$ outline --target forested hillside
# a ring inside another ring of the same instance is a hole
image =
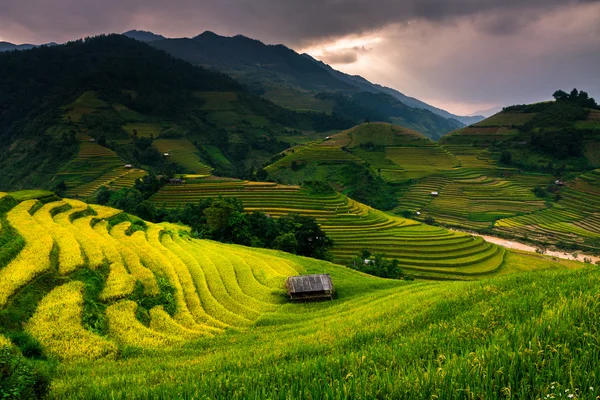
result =
[[[472,121],[451,114],[387,88],[372,84],[363,78],[350,76],[335,70],[312,58],[299,54],[283,45],[267,45],[257,40],[240,35],[232,37],[221,36],[211,32],[206,32],[193,38],[165,39],[150,41],[151,45],[192,63],[224,71],[249,86],[252,91],[282,106],[296,110],[307,110],[333,112],[351,120],[356,124],[369,120],[394,123],[418,131],[431,138],[438,139],[445,133],[464,126],[459,120]]]
[[[289,146],[285,139],[286,135],[313,135],[317,132],[350,127],[351,122],[338,116],[315,113],[299,113],[285,109],[246,91],[244,87],[226,75],[204,69],[174,58],[141,42],[117,34],[81,40],[62,45],[0,54],[0,137],[2,141],[0,152],[0,186],[5,189],[28,187],[71,187],[60,174],[73,172],[67,161],[78,159],[78,172],[86,172],[79,183],[91,183],[109,172],[116,176],[115,166],[129,164],[158,173],[197,172],[208,165],[223,174],[242,175],[249,169]],[[91,161],[87,158],[103,153],[98,147],[108,148],[116,158],[112,166],[94,166],[101,157]],[[163,155],[171,152],[175,155],[170,159]]]

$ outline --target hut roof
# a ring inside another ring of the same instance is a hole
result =
[[[334,290],[334,287],[331,278],[329,274],[314,274],[312,275],[292,276],[287,279],[286,286],[288,290],[288,293],[292,299],[301,298],[323,298],[321,297],[331,298]]]

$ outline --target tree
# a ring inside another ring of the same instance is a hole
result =
[[[292,232],[288,232],[278,236],[274,241],[273,246],[276,249],[288,252],[294,254],[296,254],[298,247],[298,242],[295,236]]]
[[[372,255],[368,250],[365,249],[360,252],[358,256],[349,263],[349,267],[371,275],[387,278],[396,279],[412,279],[411,277],[407,276],[401,268],[398,259],[388,259],[385,254],[376,254]]]
[[[228,225],[230,216],[235,210],[234,206],[222,199],[216,199],[210,207],[204,210],[204,213],[208,227],[212,234],[218,238],[222,238]]]
[[[102,205],[106,205],[109,202],[111,197],[111,193],[107,188],[106,186],[101,186],[96,195],[95,203]]]
[[[268,174],[266,170],[262,168],[260,168],[256,173],[256,179],[259,181],[263,181],[267,178]]]
[[[511,164],[512,162],[512,153],[510,152],[511,151],[505,150],[501,153],[500,162],[503,164]]]
[[[297,254],[305,256],[323,259],[327,259],[329,249],[333,246],[333,242],[321,229],[314,218],[306,216],[301,216],[297,214],[292,214],[280,218],[278,222],[279,228],[281,232],[289,233],[293,233],[297,241]]]
[[[577,89],[575,88],[570,92],[569,96],[569,100],[577,100],[578,98],[579,93]]]
[[[558,90],[554,92],[553,97],[554,97],[556,101],[560,101],[568,99],[568,94],[564,91],[562,90]]]
[[[155,221],[156,213],[156,208],[154,204],[148,200],[144,200],[134,208],[134,214],[144,220],[151,221]]]

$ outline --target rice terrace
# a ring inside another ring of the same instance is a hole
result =
[[[173,2],[155,5],[161,13],[133,0],[138,11],[122,16],[103,3],[92,16],[75,4],[69,12],[38,5],[43,14],[38,31],[26,28],[20,13],[7,9],[15,29],[7,30],[0,14],[0,37],[47,45],[0,43],[0,399],[600,399],[600,112],[597,76],[580,78],[591,90],[545,91],[506,75],[494,53],[474,51],[504,25],[484,30],[473,23],[526,13],[523,5],[473,5],[472,15],[460,4],[448,4],[455,25],[431,17],[433,2],[417,11],[375,2],[370,7],[390,16],[404,14],[411,18],[385,22],[358,3],[291,7],[286,1],[265,11],[261,2],[201,7]],[[542,78],[553,86],[571,86],[569,65],[557,72],[541,61],[562,51],[547,43],[554,31],[530,31],[541,45],[531,54],[507,31],[494,38],[494,52],[523,66],[522,79]],[[228,33],[243,28],[271,43],[276,33],[294,47],[267,44],[243,35],[224,36],[208,31],[193,37],[170,38],[146,31],[88,36],[118,27],[125,18],[155,26],[158,20],[174,23],[169,33],[183,35],[210,19]],[[563,13],[576,17],[600,12],[595,2],[573,2],[563,6],[529,5],[540,19],[520,29],[560,26],[567,47],[591,19],[562,25]],[[435,100],[437,107],[356,75],[357,71],[389,85],[400,85],[393,76],[405,77],[407,90]],[[488,65],[495,80],[481,79],[477,69]],[[234,13],[223,19],[221,10],[244,9],[243,21]],[[472,46],[454,47],[453,36],[469,39]],[[89,32],[61,22],[87,21]],[[263,32],[248,23],[260,12]],[[525,66],[534,60],[538,77],[532,77]],[[382,30],[361,22],[367,14]],[[464,116],[491,103],[498,107]],[[458,56],[481,63],[458,64]],[[401,34],[403,46],[388,47]],[[288,21],[284,30],[270,17]],[[444,43],[443,61],[434,49]],[[512,37],[510,54],[501,45]],[[476,80],[477,94],[465,81]],[[431,54],[420,53],[426,41]],[[466,37],[477,28],[477,40]]]

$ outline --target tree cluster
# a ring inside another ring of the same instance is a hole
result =
[[[373,254],[368,250],[364,248],[348,265],[348,267],[368,274],[384,278],[399,279],[411,280],[413,279],[400,268],[398,259],[387,259],[385,254]]]
[[[553,96],[557,102],[566,102],[576,104],[581,107],[587,108],[598,109],[599,107],[594,98],[589,97],[588,93],[583,90],[579,91],[575,88],[569,93],[562,90],[558,90],[554,92]]]
[[[141,183],[132,189],[123,189],[111,192],[104,188],[99,191],[96,197],[96,203],[121,209],[147,221],[182,223],[192,228],[192,236],[248,246],[277,249],[299,255],[322,259],[330,259],[329,251],[334,242],[322,231],[315,218],[293,214],[279,218],[273,218],[263,212],[244,213],[243,203],[234,198],[209,198],[174,209],[158,208],[150,201],[145,198],[144,193],[151,193],[154,187],[144,188]],[[144,184],[151,186],[152,182]]]

